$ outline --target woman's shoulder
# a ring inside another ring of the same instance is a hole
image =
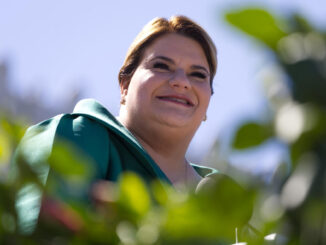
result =
[[[26,132],[25,138],[28,137],[34,136],[37,134],[43,133],[47,135],[47,137],[55,135],[60,135],[66,137],[75,135],[88,134],[91,136],[94,132],[98,132],[97,136],[101,136],[101,132],[102,132],[108,128],[118,128],[122,126],[111,113],[102,105],[94,99],[83,99],[77,103],[72,113],[61,114],[45,120],[29,127]]]
[[[76,128],[76,126],[80,130],[86,127],[92,127],[92,126],[96,127],[97,123],[95,122],[104,122],[108,124],[119,124],[115,118],[107,109],[94,99],[83,99],[77,103],[72,113],[60,114],[42,121],[36,124],[31,126],[27,129],[27,133],[33,134],[35,133],[39,133],[43,131],[56,131],[59,126],[63,124],[69,125],[72,130]]]
[[[116,119],[101,103],[94,99],[83,99],[78,102],[75,107],[72,114],[73,115],[85,116],[86,117],[91,118],[97,121],[101,121],[105,122],[109,124],[120,124]]]
[[[94,148],[101,148],[101,146],[107,147],[108,143],[108,136],[107,131],[103,123],[98,123],[102,121],[97,115],[103,114],[102,117],[106,117],[107,124],[110,120],[113,125],[115,118],[102,106],[94,100],[82,100],[77,104],[73,113],[65,114],[61,114],[31,126],[27,130],[18,147],[16,152],[28,156],[32,156],[37,159],[41,158],[46,158],[51,152],[54,144],[62,140],[73,144],[81,148],[87,148],[89,152]],[[102,110],[102,113],[97,111]]]

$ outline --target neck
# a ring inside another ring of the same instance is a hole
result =
[[[133,134],[139,142],[143,147],[151,156],[162,169],[168,169],[172,171],[176,171],[179,167],[184,166],[186,162],[185,157],[186,151],[190,142],[191,137],[187,137],[179,134],[173,130],[169,131],[160,129],[161,130],[145,130],[137,130],[137,128],[127,127]]]
[[[192,138],[193,134],[185,134],[178,128],[173,128],[160,125],[156,127],[152,124],[147,128],[145,129],[146,125],[141,125],[141,128],[138,128],[134,125],[130,125],[119,118],[122,124],[136,137],[139,142],[175,186],[185,186],[192,187],[193,184],[199,182],[201,178],[185,159],[185,155],[189,144]]]

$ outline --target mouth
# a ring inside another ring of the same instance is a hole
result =
[[[165,101],[174,103],[182,105],[187,107],[191,107],[194,106],[194,105],[191,100],[185,97],[177,96],[157,96],[158,99]]]

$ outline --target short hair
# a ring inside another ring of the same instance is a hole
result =
[[[125,60],[119,72],[118,79],[121,87],[125,81],[129,82],[140,62],[145,49],[153,43],[158,38],[166,34],[175,33],[188,37],[198,42],[204,51],[208,64],[209,64],[211,93],[213,94],[213,89],[212,85],[213,79],[216,73],[217,61],[217,50],[212,40],[205,30],[199,25],[185,16],[172,16],[169,20],[165,18],[155,18],[146,24],[129,47]]]

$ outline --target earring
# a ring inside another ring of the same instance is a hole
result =
[[[203,121],[206,121],[207,119],[207,115],[205,115],[203,119]]]
[[[121,106],[122,105],[125,105],[126,100],[124,100],[126,99],[122,97],[120,101]]]

